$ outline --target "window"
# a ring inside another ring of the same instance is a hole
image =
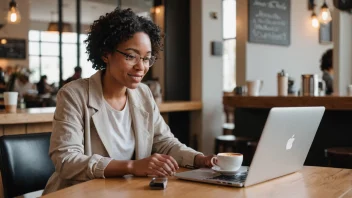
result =
[[[223,38],[224,43],[223,48],[224,46],[223,52],[224,50],[223,57],[223,91],[232,91],[236,85],[236,48],[236,0],[223,0]]]
[[[54,83],[58,85],[59,81],[59,33],[33,30],[29,30],[29,69],[33,72],[30,77],[30,81],[34,83],[39,81],[41,75],[47,75],[49,84]],[[74,67],[76,67],[77,63],[77,33],[62,33],[62,45],[63,77],[63,81],[73,75],[74,71]],[[85,44],[82,42],[87,38],[87,34],[80,34],[80,65],[82,68],[82,77],[88,77],[95,73],[95,70],[91,67],[91,63],[87,61],[87,56],[85,48]]]

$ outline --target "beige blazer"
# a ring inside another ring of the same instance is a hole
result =
[[[88,79],[82,79],[74,81],[61,88],[57,95],[57,103],[56,110],[54,115],[53,128],[50,145],[49,154],[55,167],[55,171],[49,180],[43,194],[47,194],[72,185],[89,180],[99,178],[104,178],[104,170],[111,160],[109,153],[113,153],[105,122],[109,121],[105,108],[103,108],[103,97],[101,76],[103,72],[99,71]],[[169,127],[164,121],[149,89],[146,85],[140,84],[138,88],[134,89],[127,89],[132,120],[132,125],[136,141],[135,156],[136,160],[148,157],[153,153],[160,153],[170,155],[178,162],[180,166],[193,165],[195,155],[201,154],[186,146],[178,141],[171,132]]]

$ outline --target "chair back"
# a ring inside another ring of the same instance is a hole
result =
[[[6,197],[14,197],[39,190],[44,189],[49,178],[54,171],[54,166],[48,154],[50,142],[50,137],[51,133],[39,133],[35,134],[25,134],[4,136],[0,137],[0,168],[2,176],[4,195]]]

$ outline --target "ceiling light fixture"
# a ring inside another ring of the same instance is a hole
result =
[[[7,20],[9,24],[15,24],[20,23],[21,19],[21,18],[17,5],[18,4],[14,1],[16,0],[11,0],[9,4],[9,9],[7,17]]]
[[[320,22],[324,24],[325,24],[329,23],[332,19],[330,11],[326,3],[326,0],[324,0],[324,2],[321,8],[320,14],[318,15],[320,15],[319,19],[320,17]]]
[[[54,12],[51,12],[52,18],[52,22],[50,22],[48,26],[47,31],[54,32],[59,32],[59,23],[57,22],[53,22],[53,18]],[[62,26],[62,32],[73,32],[73,29],[71,24],[67,23],[64,23],[63,21]]]
[[[56,22],[50,22],[48,26],[47,32],[48,31],[55,32],[59,32],[59,24]],[[62,32],[71,32],[73,31],[72,28],[71,24],[67,23],[63,23],[62,26]]]
[[[320,23],[317,16],[313,10],[313,12],[311,18],[312,26],[315,28],[319,28],[320,24]]]

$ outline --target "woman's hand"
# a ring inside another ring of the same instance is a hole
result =
[[[132,169],[131,171],[133,175],[140,176],[154,175],[161,176],[170,176],[174,175],[179,168],[179,167],[176,161],[173,157],[167,155],[161,154],[153,154],[152,156],[140,160],[136,160],[132,162]]]
[[[214,165],[211,164],[211,159],[215,156],[211,155],[209,156],[205,156],[203,155],[199,154],[195,156],[194,161],[194,166],[196,167],[203,168],[201,167],[210,168]]]

